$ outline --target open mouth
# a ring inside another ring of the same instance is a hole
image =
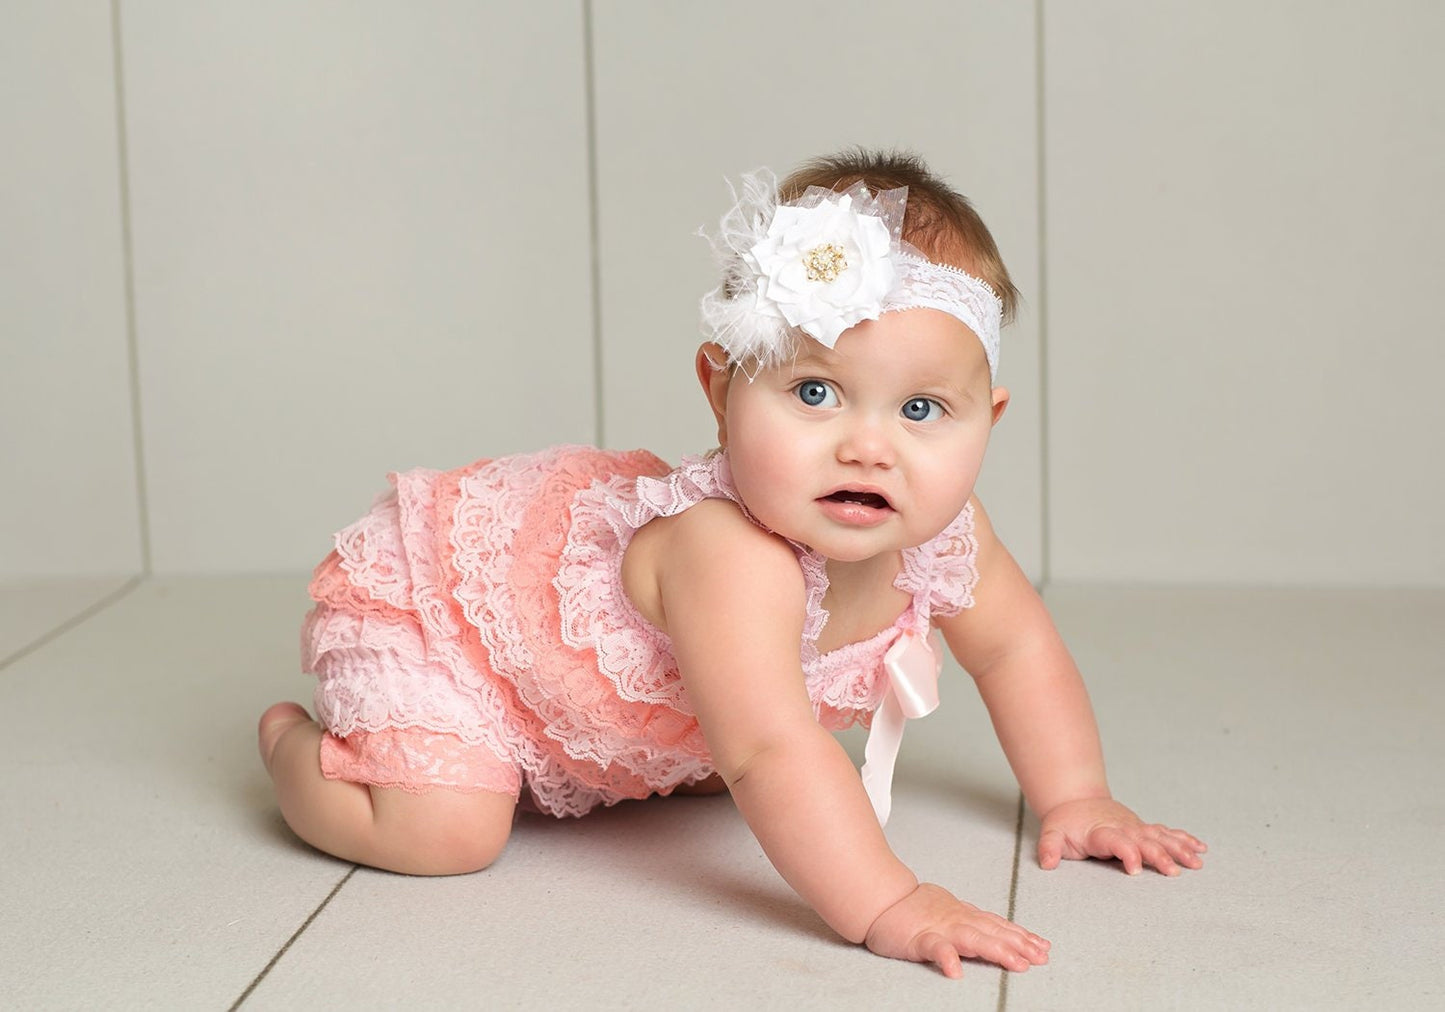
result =
[[[874,509],[890,509],[891,505],[885,497],[876,493],[844,489],[823,497],[827,501],[860,505]]]

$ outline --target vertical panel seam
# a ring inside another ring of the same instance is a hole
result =
[[[1045,90],[1044,0],[1035,0],[1036,163],[1036,191],[1038,305],[1039,369],[1041,571],[1040,584],[1046,587],[1052,580],[1051,496],[1049,346],[1049,308],[1047,234]]]
[[[582,7],[585,112],[590,264],[593,404],[594,439],[598,446],[606,446],[604,391],[601,303],[600,236],[598,197],[597,139],[592,0],[583,0]]]
[[[140,551],[142,575],[149,578],[153,570],[146,468],[143,433],[137,328],[136,322],[132,224],[128,159],[128,137],[125,95],[120,0],[110,0],[117,146],[118,185],[121,231],[124,308],[137,513],[137,533]]]

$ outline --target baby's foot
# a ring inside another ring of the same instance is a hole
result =
[[[309,715],[305,709],[293,702],[282,702],[269,707],[260,718],[258,729],[258,742],[260,754],[264,764],[269,771],[271,763],[271,757],[277,744],[284,733],[297,724],[311,721]]]

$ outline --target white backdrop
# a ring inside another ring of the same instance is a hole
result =
[[[1444,585],[1442,343],[1434,297],[1445,263],[1435,232],[1445,212],[1445,73],[1433,56],[1445,42],[1445,13],[1429,0],[1391,0],[1362,8],[1294,2],[916,2],[900,13],[835,3],[680,4],[657,0],[579,4],[124,0],[107,5],[19,0],[0,11],[0,580],[101,573],[274,571],[307,569],[396,468],[444,465],[568,440],[650,448],[669,458],[710,445],[708,417],[691,375],[698,294],[712,284],[704,243],[691,234],[725,207],[723,177],[857,143],[914,148],[974,200],[993,229],[1027,304],[1005,340],[1002,380],[1015,394],[980,487],[997,525],[1036,580]]]

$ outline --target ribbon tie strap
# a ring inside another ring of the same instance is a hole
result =
[[[864,750],[865,761],[860,773],[863,784],[881,825],[886,825],[891,809],[891,782],[906,720],[926,716],[939,706],[937,683],[942,661],[926,637],[907,629],[884,655],[883,664],[890,684],[873,719]]]

